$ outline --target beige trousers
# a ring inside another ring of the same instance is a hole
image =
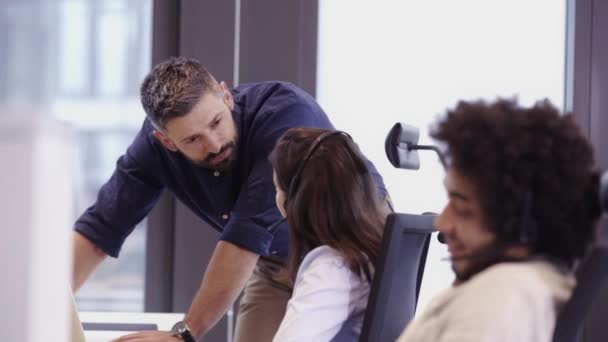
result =
[[[268,258],[262,257],[258,262],[252,276],[248,281],[243,291],[239,306],[237,317],[234,342],[262,342],[271,341],[279,327],[285,313],[287,303],[291,296],[293,290],[292,285],[277,280],[277,275],[284,267],[282,263]]]

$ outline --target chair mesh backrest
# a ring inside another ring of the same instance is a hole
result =
[[[414,315],[431,234],[434,230],[433,226],[434,216],[423,215],[395,214],[388,215],[385,229],[381,252],[378,259],[362,330],[360,341],[395,341]]]
[[[581,330],[585,317],[589,312],[592,304],[599,293],[603,285],[608,274],[608,248],[604,247],[598,247],[593,249],[586,259],[580,264],[576,272],[577,284],[569,300],[562,309],[558,317],[553,337],[553,342],[575,342],[579,340]]]

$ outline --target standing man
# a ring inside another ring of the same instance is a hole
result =
[[[100,189],[97,200],[75,223],[73,288],[77,290],[107,255],[117,257],[123,242],[133,229],[152,209],[164,188],[168,189],[199,217],[222,233],[214,251],[199,289],[183,321],[177,322],[171,332],[143,332],[124,336],[118,341],[193,341],[207,333],[224,314],[244,289],[237,320],[236,341],[270,341],[279,326],[292,288],[276,278],[276,272],[282,268],[287,251],[287,230],[284,223],[271,233],[267,228],[282,218],[275,204],[275,190],[268,156],[280,136],[288,129],[294,127],[334,128],[327,116],[311,96],[292,84],[277,82],[244,84],[230,91],[224,82],[218,83],[198,61],[179,57],[157,64],[141,85],[141,99],[147,118],[132,144],[118,161],[115,171],[109,181]],[[383,199],[387,196],[381,177],[370,162],[370,169]]]

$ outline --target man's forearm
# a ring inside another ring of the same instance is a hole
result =
[[[72,288],[75,293],[78,290],[99,264],[106,258],[106,254],[94,245],[94,244],[77,232],[73,232],[73,263]]]
[[[220,241],[215,250],[209,263],[200,287],[186,316],[186,320],[194,336],[200,337],[205,334],[215,325],[237,298],[252,274],[260,255],[258,255],[228,242]]]

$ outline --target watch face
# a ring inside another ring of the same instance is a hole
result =
[[[184,322],[183,320],[176,323],[175,324],[172,328],[171,331],[177,334],[181,334],[185,331],[188,331],[189,329],[185,321]]]
[[[186,342],[196,342],[195,338],[193,337],[187,324],[184,320],[183,320],[174,324],[174,325],[171,330],[171,331],[175,337],[179,337]]]

